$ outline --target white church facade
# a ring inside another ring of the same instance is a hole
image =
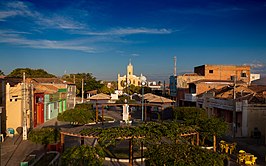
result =
[[[141,83],[140,78],[142,75],[138,77],[139,76],[134,75],[133,70],[133,66],[130,61],[127,67],[127,71],[126,75],[122,76],[121,77],[119,73],[118,76],[118,90],[122,90],[126,87],[131,86],[129,85],[141,86]]]

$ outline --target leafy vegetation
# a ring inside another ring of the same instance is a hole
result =
[[[116,104],[124,104],[126,99],[127,103],[132,104],[136,103],[136,100],[133,99],[132,101],[130,98],[130,96],[122,95],[124,96],[120,96],[119,98],[120,99],[116,101]]]
[[[62,155],[62,165],[71,166],[77,166],[75,165],[82,166],[100,166],[103,164],[104,156],[105,153],[104,152],[99,146],[93,147],[85,145],[82,145],[82,146],[70,148],[65,151]]]
[[[59,121],[70,122],[72,124],[76,124],[81,125],[96,121],[95,120],[95,111],[92,110],[92,104],[77,104],[74,109],[67,110],[62,113],[60,113],[57,117],[57,118]]]
[[[211,166],[222,166],[224,165],[223,161],[225,158],[225,156],[218,153],[215,153],[211,151],[202,149],[200,147],[187,144],[179,143],[181,144],[167,143],[162,143],[160,144],[152,144],[147,147],[148,148],[145,152],[145,158],[147,159],[145,165],[149,165],[156,166],[154,165],[176,166],[185,166],[183,165],[190,166],[202,165]]]
[[[5,76],[4,72],[1,70],[0,71],[0,76]]]
[[[115,89],[111,87],[109,88],[105,85],[103,85],[98,91],[98,93],[111,94],[115,92]]]
[[[109,128],[90,128],[84,129],[79,133],[82,135],[89,135],[94,136],[99,138],[99,142],[102,142],[104,146],[108,146],[114,144],[116,139],[136,138],[140,138],[142,139],[146,142],[160,142],[162,138],[162,137],[166,137],[171,140],[175,142],[176,142],[176,140],[181,138],[180,134],[191,133],[197,132],[196,131],[197,127],[195,126],[186,126],[178,122],[172,121],[174,122],[165,122],[161,123],[155,122],[150,122],[144,123],[138,126],[115,127]]]
[[[195,125],[199,127],[199,131],[201,136],[201,144],[203,144],[205,143],[205,139],[208,138],[210,139],[213,135],[217,135],[215,136],[219,137],[223,135],[227,132],[228,128],[228,125],[224,121],[220,119],[215,117],[211,117],[209,118],[205,110],[199,108],[191,107],[178,107],[173,110],[174,112],[174,119],[177,120],[183,120],[186,125]]]
[[[94,109],[93,108],[93,104],[83,103],[80,104],[76,104],[75,107],[75,109],[90,110]]]
[[[61,78],[67,81],[74,82],[74,75],[75,77],[75,81],[77,89],[77,94],[81,96],[82,88],[82,78],[84,81],[84,91],[98,90],[102,88],[104,86],[102,85],[100,79],[98,82],[96,79],[91,73],[79,73],[75,74],[71,74],[65,75]]]
[[[57,129],[53,128],[40,128],[42,129],[37,129],[30,131],[29,136],[28,135],[29,140],[30,140],[35,143],[47,145],[48,144],[56,143],[59,139],[60,141],[60,133]]]
[[[122,86],[124,87],[123,92],[127,94],[131,95],[135,93],[141,94],[142,92],[142,88],[141,86],[137,86],[130,84],[132,85],[127,86],[129,87]],[[149,93],[153,92],[152,91],[150,87],[144,87],[144,94]]]
[[[27,77],[34,78],[51,78],[56,77],[55,75],[51,74],[46,71],[42,69],[38,69],[22,68],[18,68],[14,70],[8,75],[6,76],[11,77],[16,77],[20,78],[23,77],[23,72],[25,72],[25,74]]]
[[[225,156],[215,153],[211,151],[202,149],[197,146],[193,146],[185,139],[180,134],[192,134],[197,132],[200,128],[196,126],[189,126],[176,121],[171,122],[149,122],[141,124],[137,126],[116,127],[110,128],[94,128],[84,129],[80,132],[82,136],[83,135],[89,135],[93,136],[98,137],[99,143],[102,147],[106,148],[116,143],[117,139],[123,140],[126,139],[134,139],[134,142],[143,142],[147,148],[145,151],[145,157],[147,160],[146,165],[200,165],[223,165],[223,161],[225,158]]]

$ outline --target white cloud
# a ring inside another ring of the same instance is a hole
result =
[[[139,54],[135,53],[134,53],[130,55],[134,56],[132,57],[136,57],[141,56]]]
[[[173,32],[173,31],[168,29],[162,28],[164,29],[154,29],[141,27],[139,28],[133,28],[129,27],[127,28],[120,28],[112,29],[107,31],[99,32],[93,32],[89,31],[77,32],[85,35],[123,35],[121,36],[125,35],[142,34],[169,34]]]
[[[72,19],[57,15],[53,15],[55,16],[47,17],[42,16],[40,17],[34,21],[38,24],[46,27],[47,28],[64,29],[76,30],[77,29],[83,29],[87,26],[83,24],[72,20]]]
[[[6,18],[17,15],[17,12],[15,11],[0,11],[0,21],[6,21]]]
[[[75,19],[55,14],[44,14],[39,12],[35,10],[24,2],[16,1],[14,2],[10,2],[5,5],[5,9],[0,10],[0,21],[6,21],[10,17],[25,17],[31,19],[35,24],[39,25],[43,28],[60,29],[81,29],[87,26],[79,22],[73,20]]]
[[[252,67],[251,68],[252,73],[256,73],[265,74],[266,72],[266,64],[260,61],[256,60],[252,61],[254,62],[248,64],[244,64],[244,65],[248,65]]]
[[[55,49],[72,50],[81,51],[89,53],[94,53],[96,50],[93,48],[85,45],[85,43],[80,44],[79,42],[68,40],[70,41],[66,41],[46,40],[35,40],[27,39],[23,37],[16,33],[3,33],[3,31],[0,31],[0,43],[4,43],[13,45],[17,45],[23,47],[35,48],[48,49]]]
[[[263,63],[259,61],[256,60],[251,63],[247,64],[248,63],[242,65],[247,65],[251,66],[252,69],[258,69],[265,68],[266,66],[266,64]]]

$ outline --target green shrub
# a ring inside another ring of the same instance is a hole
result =
[[[44,145],[55,143],[59,140],[60,140],[60,133],[57,129],[53,128],[40,128],[42,129],[38,129],[32,130],[29,134],[28,139],[32,141],[33,142],[40,144],[46,144]]]
[[[99,146],[93,147],[87,145],[84,145],[80,146],[67,149],[62,155],[62,165],[70,166],[74,166],[78,165],[83,166],[100,166],[103,164],[104,156],[104,152]]]

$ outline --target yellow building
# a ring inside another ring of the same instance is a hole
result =
[[[15,133],[16,134],[20,132],[22,132],[23,122],[24,115],[23,114],[23,85],[24,84],[20,83],[13,85],[9,83],[7,83],[6,86],[6,129],[10,128],[14,129]],[[27,120],[26,124],[28,129],[30,126],[30,116],[29,112],[31,100],[29,97],[30,95],[30,90],[27,86],[26,89],[25,97],[26,101],[25,104],[26,112],[25,117]]]
[[[142,73],[140,77],[139,77],[135,75],[134,76],[133,70],[133,66],[130,61],[127,67],[127,74],[123,76],[120,76],[120,74],[118,74],[118,90],[123,90],[125,87],[130,85],[141,86],[141,83],[140,78],[142,75]]]

